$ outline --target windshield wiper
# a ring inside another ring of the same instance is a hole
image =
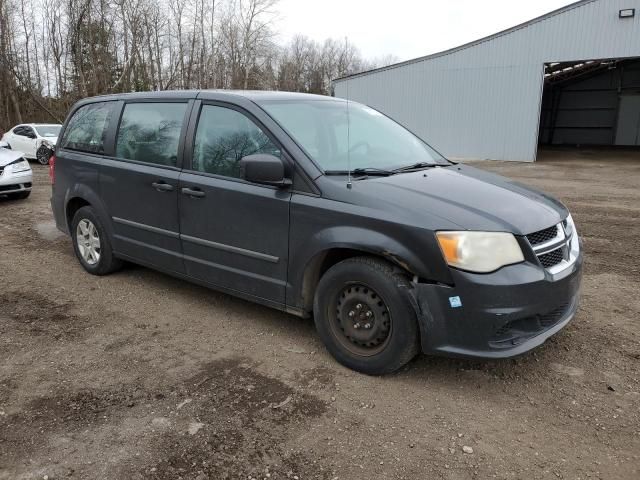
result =
[[[441,166],[446,166],[446,164],[431,163],[423,162],[419,162],[414,164],[398,168],[393,170],[394,173],[404,172],[423,169],[436,167]]]
[[[383,169],[372,167],[367,167],[365,168],[357,168],[351,171],[352,175],[360,176],[361,175],[374,176],[372,175],[379,176],[388,176],[396,174],[397,172],[390,170]]]
[[[357,168],[351,171],[351,175],[356,177],[367,176],[388,176],[397,174],[398,172],[394,170],[389,170],[372,167],[366,167],[362,168]],[[346,170],[329,170],[324,173],[330,175],[348,175],[350,171]]]

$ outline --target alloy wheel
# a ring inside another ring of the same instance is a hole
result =
[[[50,152],[47,148],[43,147],[40,147],[36,153],[37,160],[40,164],[44,165],[48,165],[50,157],[51,157]]]
[[[89,219],[82,219],[78,224],[76,231],[76,240],[79,252],[84,261],[89,265],[92,266],[96,265],[100,260],[101,252],[101,244],[98,231],[94,224]]]

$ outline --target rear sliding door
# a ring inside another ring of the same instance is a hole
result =
[[[178,213],[178,186],[183,146],[183,138],[191,104],[190,100],[155,101],[130,101],[123,104],[115,138],[114,156],[104,158],[100,175],[101,195],[112,218],[114,229],[114,249],[117,253],[144,264],[179,273],[185,272],[181,249]]]

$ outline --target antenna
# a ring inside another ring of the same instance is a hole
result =
[[[352,189],[351,173],[350,154],[350,116],[349,105],[350,101],[349,84],[349,80],[347,80],[347,103],[346,107],[347,111],[347,159],[348,175],[347,188]]]

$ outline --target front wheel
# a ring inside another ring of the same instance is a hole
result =
[[[95,212],[93,208],[88,205],[79,209],[75,214],[72,221],[72,227],[71,231],[74,250],[77,257],[81,264],[87,272],[96,275],[105,275],[117,270],[121,267],[122,261],[114,257],[110,241],[100,219]]]
[[[36,153],[36,158],[38,162],[42,165],[48,165],[50,159],[52,155],[52,151],[50,149],[43,145],[41,145],[38,149]]]
[[[314,320],[320,336],[330,353],[342,364],[354,370],[371,375],[378,375],[396,371],[411,360],[418,353],[419,337],[416,314],[409,297],[410,284],[402,274],[391,264],[372,257],[355,257],[338,263],[326,272],[319,282],[314,301]]]

